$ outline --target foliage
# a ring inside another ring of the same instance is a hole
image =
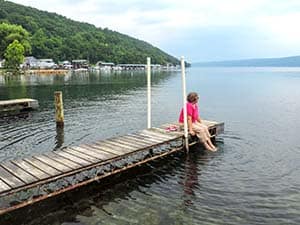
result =
[[[0,23],[0,58],[3,58],[5,50],[6,50],[7,46],[13,42],[14,40],[18,40],[23,46],[25,51],[25,54],[30,54],[31,52],[31,47],[29,38],[29,34],[26,30],[22,28],[22,26],[17,25],[13,25],[5,23]],[[0,3],[1,5],[1,1]]]
[[[21,63],[23,63],[24,59],[24,55],[25,49],[21,43],[17,40],[14,40],[7,48],[4,55],[5,57],[5,67],[9,69],[16,70],[18,70]]]
[[[0,0],[0,21],[20,25],[28,31],[31,35],[30,43],[32,47],[32,55],[38,58],[52,58],[56,61],[60,60],[87,59],[92,63],[99,61],[104,61],[118,63],[146,63],[146,57],[150,57],[153,64],[164,64],[168,63],[179,64],[178,59],[145,42],[111,30],[98,28],[90,24],[74,21],[53,13],[42,11],[10,2]],[[27,49],[25,54],[28,55]]]

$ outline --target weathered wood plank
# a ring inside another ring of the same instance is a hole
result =
[[[2,99],[0,102],[0,112],[3,113],[8,113],[12,111],[17,111],[29,109],[34,109],[38,107],[38,101],[33,99],[27,99],[23,98],[25,99],[21,99],[5,100],[3,101]]]
[[[6,161],[1,164],[3,167],[16,177],[17,177],[25,183],[28,184],[38,180],[38,179],[29,173],[25,171],[19,167],[9,161]]]
[[[172,133],[172,131],[168,132],[162,129],[158,128],[152,128],[148,129],[145,129],[141,131],[144,132],[148,132],[152,134],[154,134],[167,138],[173,138],[177,136],[176,133]]]
[[[98,145],[97,143],[92,143],[94,144],[87,144],[87,146],[89,146],[91,148],[96,150],[97,151],[105,152],[111,154],[115,156],[118,156],[122,154],[122,153],[119,152],[119,151],[103,146]]]
[[[118,150],[119,151],[120,151],[124,154],[130,153],[134,150],[123,147],[121,147],[109,141],[104,140],[106,141],[101,141],[101,145],[107,146]]]
[[[149,140],[144,139],[142,136],[139,136],[139,138],[136,136],[129,136],[129,135],[125,137],[121,140],[126,141],[139,145],[143,147],[152,145],[156,143],[160,143],[161,141],[154,142]]]
[[[103,155],[101,155],[94,151],[89,150],[91,149],[80,147],[82,146],[78,147],[77,146],[75,147],[71,147],[74,149],[84,154],[88,154],[88,155],[93,157],[99,160],[100,161],[102,161],[107,159],[110,158],[106,156],[102,154]]]
[[[172,137],[177,138],[183,137],[184,133],[185,132],[179,131],[179,127],[178,130],[174,131],[169,131],[165,129],[161,128],[157,128],[153,127],[150,129],[156,132],[168,135]]]
[[[133,147],[137,149],[144,148],[146,145],[147,147],[147,144],[139,142],[138,142],[128,139],[122,137],[118,137],[120,138],[114,140],[114,141],[119,143],[122,144],[127,145]]]
[[[143,136],[149,140],[155,140],[160,142],[158,143],[162,143],[166,141],[169,141],[169,139],[160,138],[153,135],[143,134],[145,133],[140,133],[141,136]]]
[[[144,137],[146,136],[143,136],[135,134],[131,134],[124,136],[127,138],[125,139],[130,139],[134,141],[136,141],[140,143],[144,143],[148,145],[154,145],[159,143],[162,141],[158,141],[148,140]]]
[[[102,151],[109,152],[113,154],[117,155],[119,156],[124,154],[121,151],[117,150],[115,150],[115,149],[108,146],[106,146],[102,144],[102,145],[97,143],[96,141],[95,143],[94,143],[91,145],[90,146],[94,148],[96,148]]]
[[[71,160],[83,166],[86,166],[91,164],[92,163],[86,160],[76,156],[67,152],[61,151],[56,151],[55,153],[69,159],[70,160]]]
[[[36,168],[36,167],[21,159],[17,160],[15,160],[11,162],[15,164],[24,170],[26,171],[30,171],[30,173],[39,179],[44,179],[48,177],[49,177],[49,175],[48,173],[43,171],[38,168]]]
[[[24,161],[25,161],[33,166],[37,168],[43,172],[45,173],[43,174],[49,174],[51,176],[55,176],[61,174],[62,172],[52,167],[37,159],[33,158],[25,158]]]
[[[34,158],[36,158],[41,161],[50,166],[57,169],[58,170],[62,172],[67,172],[73,169],[71,167],[58,162],[54,160],[53,160],[45,155],[37,155],[39,156],[34,156]]]
[[[116,154],[111,153],[107,152],[94,148],[91,147],[91,145],[83,144],[79,146],[83,148],[84,148],[98,155],[99,155],[100,158],[103,158],[103,160],[108,159],[110,159],[116,157]]]
[[[121,148],[125,148],[129,150],[127,151],[135,151],[138,149],[136,148],[131,146],[125,145],[121,143],[119,143],[114,140],[107,140],[103,143],[109,143],[109,144],[117,146]]]
[[[162,143],[168,140],[169,139],[166,139],[155,137],[152,135],[153,136],[143,133],[138,133],[138,135],[142,137],[146,140],[153,141],[153,142]]]
[[[37,100],[26,98],[22,98],[20,99],[5,100],[1,100],[0,103],[1,106],[4,105],[17,104],[22,103],[26,102],[25,103],[29,102],[33,102],[37,101]]]
[[[7,170],[0,166],[0,179],[1,179],[7,184],[11,187],[14,188],[25,185],[25,183],[18,178],[14,176],[9,172]]]
[[[11,189],[12,188],[8,186],[5,182],[0,179],[0,193],[5,192],[3,191],[7,191]]]
[[[92,163],[95,163],[101,161],[98,159],[93,157],[86,154],[82,153],[78,151],[77,151],[71,147],[64,149],[61,151],[67,152],[76,156],[84,159]]]
[[[116,152],[118,155],[126,154],[132,151],[129,151],[131,150],[121,148],[117,146],[113,145],[110,144],[102,141],[98,141],[100,142],[95,142],[96,145],[102,147],[104,147],[110,151]]]
[[[178,138],[178,137],[174,135],[170,135],[166,136],[161,133],[157,131],[152,131],[144,130],[146,131],[142,131],[141,134],[144,135],[150,136],[150,137],[163,140],[166,141],[166,140],[170,140]]]
[[[69,160],[66,158],[57,154],[50,152],[51,153],[47,153],[47,157],[48,157],[56,161],[57,161],[62,164],[72,168],[73,169],[77,169],[81,167],[81,165],[74,162],[70,160]]]
[[[144,130],[140,132],[140,134],[149,136],[153,138],[159,139],[164,141],[167,140],[173,139],[176,137],[162,135],[156,132],[150,131],[148,130]]]

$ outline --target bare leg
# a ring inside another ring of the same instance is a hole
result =
[[[212,151],[216,151],[217,149],[212,143],[210,139],[210,135],[206,125],[198,123],[193,123],[193,129],[195,132],[197,136],[204,145],[204,147],[208,150]]]
[[[212,144],[214,143],[211,142],[211,139],[209,137],[208,141],[207,141],[209,146],[216,150],[217,150],[216,146]]]
[[[203,143],[206,150],[213,151],[217,151],[215,149],[210,146],[209,145],[207,142],[205,142]]]

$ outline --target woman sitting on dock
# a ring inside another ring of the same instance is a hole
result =
[[[205,124],[201,123],[201,120],[198,109],[198,100],[199,98],[197,93],[193,92],[192,92],[188,94],[187,99],[187,106],[186,104],[187,110],[187,117],[189,133],[194,136],[194,135],[198,135],[197,136],[203,144],[206,149],[212,151],[217,151],[217,149],[213,144],[211,141],[210,136],[211,138],[208,128]],[[179,119],[179,122],[183,124],[184,123],[183,110],[182,108]]]

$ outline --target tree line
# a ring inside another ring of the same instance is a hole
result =
[[[22,53],[22,45],[25,57],[31,55],[37,58],[52,58],[56,62],[64,60],[81,59],[87,59],[91,63],[96,63],[98,60],[117,63],[145,63],[147,57],[151,57],[152,63],[165,65],[166,63],[179,64],[179,60],[146,42],[131,37],[105,28],[98,28],[93,25],[87,23],[77,22],[60,15],[43,11],[2,0],[0,0],[0,58],[5,58],[5,54],[9,45],[14,45],[9,47]]]

